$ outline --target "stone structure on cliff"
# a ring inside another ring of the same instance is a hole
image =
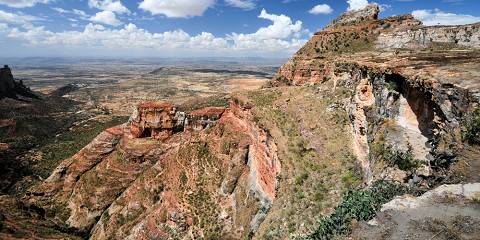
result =
[[[6,98],[19,99],[19,95],[20,96],[28,98],[38,98],[29,88],[24,85],[22,81],[15,81],[13,76],[11,70],[8,65],[5,65],[4,67],[0,69],[0,99]]]

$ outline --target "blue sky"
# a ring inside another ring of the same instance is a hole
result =
[[[370,3],[366,0],[170,0],[0,0],[0,50],[3,56],[76,56],[169,57],[224,56],[284,57],[290,55],[301,47],[313,33],[319,30],[344,11],[359,9]],[[480,22],[480,4],[478,0],[376,0],[382,7],[381,17],[400,14],[411,13],[428,25],[444,24],[449,25]]]

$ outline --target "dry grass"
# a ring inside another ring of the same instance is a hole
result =
[[[290,87],[248,92],[247,97],[257,106],[252,110],[257,123],[266,128],[276,140],[282,165],[277,198],[274,202],[269,214],[256,235],[261,239],[275,239],[289,237],[310,232],[316,227],[318,217],[331,213],[340,200],[343,191],[358,186],[361,182],[355,174],[354,169],[355,160],[350,145],[350,127],[348,123],[347,113],[341,108],[331,111],[326,110],[333,104],[338,104],[346,97],[344,89],[339,88],[335,91],[318,91],[313,87]]]

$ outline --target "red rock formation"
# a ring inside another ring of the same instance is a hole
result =
[[[209,107],[188,113],[178,112],[173,104],[152,102],[139,105],[127,124],[110,129],[101,134],[90,144],[70,159],[66,159],[43,184],[32,189],[29,194],[29,203],[46,210],[48,218],[83,231],[89,231],[93,226],[92,239],[104,239],[109,236],[121,239],[127,238],[178,237],[192,234],[197,238],[222,237],[237,239],[247,236],[258,228],[275,197],[275,192],[280,165],[276,155],[276,145],[268,134],[253,123],[247,110],[232,103],[231,109]],[[175,234],[170,233],[169,229],[175,229]]]
[[[214,123],[219,119],[220,119],[222,115],[225,111],[225,108],[217,107],[208,107],[202,109],[196,110],[188,114],[186,124],[185,124],[187,128],[191,128],[195,130],[203,130],[203,129],[211,127],[213,123]]]
[[[142,138],[149,137],[160,140],[164,140],[172,136],[176,132],[182,131],[186,129],[190,129],[198,131],[211,127],[216,121],[220,119],[226,108],[216,107],[208,107],[201,109],[195,110],[187,114],[183,112],[177,111],[176,106],[170,103],[162,103],[148,102],[139,104],[133,113],[128,123],[131,135],[134,138]]]
[[[365,9],[344,14],[323,30],[317,33],[284,65],[280,69],[272,85],[317,85],[326,91],[338,87],[348,89],[350,96],[345,105],[349,112],[354,134],[353,145],[360,164],[363,168],[367,182],[384,170],[382,165],[376,170],[374,162],[381,162],[370,154],[373,147],[386,146],[396,152],[404,152],[428,165],[437,156],[433,162],[448,162],[455,157],[455,149],[460,145],[459,126],[463,116],[473,109],[479,100],[478,70],[480,24],[460,26],[441,26],[425,27],[411,15],[407,15],[378,19],[378,7],[372,5]],[[476,100],[468,95],[477,96]]]
[[[165,140],[173,134],[173,130],[175,122],[175,118],[176,108],[173,104],[169,103],[164,103],[146,102],[138,105],[131,117],[129,121],[129,125],[130,131],[133,137],[137,138],[146,137],[150,137],[161,140]]]

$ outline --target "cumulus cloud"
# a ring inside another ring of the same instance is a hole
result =
[[[139,8],[145,11],[149,12],[154,15],[162,14],[168,17],[177,18],[187,18],[197,16],[201,16],[208,8],[213,6],[216,0],[144,0],[139,4]]]
[[[416,10],[412,12],[412,15],[424,23],[424,25],[430,26],[435,25],[458,25],[469,24],[473,23],[480,22],[480,17],[469,15],[457,14],[451,13],[447,13],[436,9],[434,10]]]
[[[110,11],[104,11],[100,12],[96,13],[97,14],[88,19],[93,22],[101,23],[114,26],[118,26],[122,24],[122,22],[116,18],[116,16],[114,12]]]
[[[268,49],[272,49],[280,47],[285,49],[292,48],[298,48],[303,45],[305,41],[301,40],[300,38],[302,34],[302,23],[300,20],[293,23],[289,16],[269,14],[264,8],[258,17],[272,21],[272,24],[267,27],[263,27],[259,29],[254,33],[248,34],[241,34],[233,33],[227,36],[234,42],[233,46],[237,49],[259,49],[263,48]]]
[[[128,15],[130,13],[129,9],[124,6],[120,1],[110,0],[88,0],[88,5],[92,8],[96,8],[104,11],[108,11],[116,13],[121,14],[127,13]]]
[[[250,10],[255,8],[256,6],[256,4],[254,0],[225,0],[226,4],[231,6],[241,8],[246,10]]]
[[[309,13],[314,14],[329,14],[333,12],[333,10],[329,5],[325,4],[315,5],[310,11],[309,9]]]
[[[32,7],[36,5],[38,3],[43,3],[45,4],[50,2],[53,0],[0,0],[0,4],[10,6],[8,7],[19,8]]]
[[[359,10],[363,9],[369,4],[368,0],[347,0],[347,2],[349,5],[348,9],[346,10],[350,11],[355,10]]]
[[[258,17],[272,21],[270,25],[260,28],[255,33],[232,33],[223,37],[219,37],[207,32],[203,32],[197,35],[191,35],[180,29],[158,33],[153,33],[129,23],[118,29],[108,27],[92,23],[87,24],[83,31],[71,31],[55,32],[47,30],[42,26],[29,28],[2,26],[2,35],[17,43],[21,43],[25,46],[38,46],[34,49],[64,48],[63,52],[67,52],[73,49],[79,49],[83,53],[91,49],[97,54],[109,51],[113,54],[129,53],[127,54],[143,53],[156,56],[264,56],[287,56],[296,51],[308,40],[304,39],[310,36],[308,30],[303,29],[301,21],[292,22],[289,16],[270,14],[263,9]]]

